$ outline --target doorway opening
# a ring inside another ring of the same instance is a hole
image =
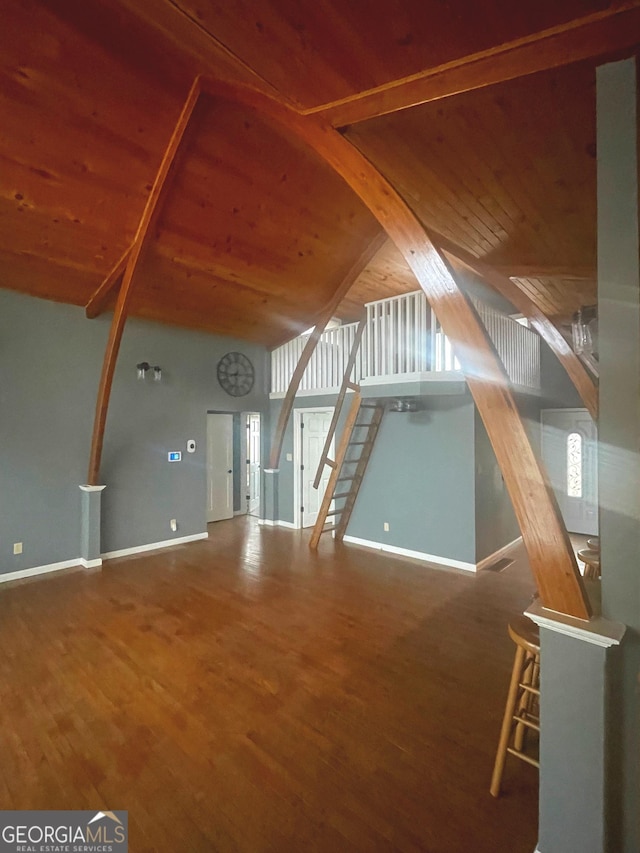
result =
[[[207,523],[232,518],[234,514],[233,414],[208,413],[206,431],[206,470],[207,482],[206,519]]]
[[[296,528],[312,527],[316,522],[321,503],[326,489],[331,469],[326,467],[318,489],[313,489],[313,483],[329,429],[334,407],[296,409],[294,413],[294,518]],[[335,438],[331,443],[330,456],[334,455]]]
[[[244,498],[246,502],[246,513],[250,515],[259,515],[261,492],[261,414],[254,412],[243,413],[244,425],[244,453],[241,458],[245,459],[244,490]]]

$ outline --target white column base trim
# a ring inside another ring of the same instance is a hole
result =
[[[502,557],[514,548],[522,543],[522,536],[519,537],[487,556],[477,563],[476,570],[481,571]]]
[[[0,583],[3,583],[21,579],[50,573],[82,565],[81,560],[77,558],[70,560],[49,564],[34,567],[0,574]]]
[[[351,536],[344,536],[343,541],[349,543],[360,545],[366,547],[391,553],[396,555],[409,557],[423,561],[461,570],[474,573],[477,571],[476,564],[438,556],[377,542],[372,541]]]
[[[280,520],[258,519],[258,523],[265,526],[282,527],[293,529],[298,529],[295,524],[287,521]]]
[[[526,609],[525,614],[540,627],[547,628],[556,632],[588,643],[607,648],[615,645],[619,645],[626,631],[626,625],[605,619],[600,616],[595,616],[588,620],[583,620],[553,611],[544,608],[540,601],[536,600]]]
[[[162,541],[103,553],[101,559],[111,559],[170,547],[208,538],[208,532],[196,534]]]
[[[80,558],[79,564],[86,569],[94,568],[102,566],[103,559],[99,558],[91,560],[87,560],[83,558]]]
[[[99,492],[105,489],[107,485],[80,485],[79,487],[82,491],[89,492]]]

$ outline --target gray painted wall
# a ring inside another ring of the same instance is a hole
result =
[[[475,517],[476,539],[476,562],[480,561],[520,536],[520,532],[506,487],[485,427],[478,412],[474,409],[475,413]]]
[[[131,320],[125,329],[115,377],[106,431],[101,480],[108,486],[103,493],[102,552],[115,550],[205,532],[205,432],[207,411],[266,411],[266,349],[236,340]],[[88,321],[80,308],[48,302],[7,291],[0,291],[0,529],[0,573],[77,558],[80,552],[80,484],[85,482],[97,387],[110,316]],[[216,365],[222,354],[235,348],[248,354],[256,369],[256,384],[251,394],[237,400],[224,393],[216,381]],[[163,367],[163,381],[137,381],[135,365],[143,360]],[[183,450],[182,463],[167,463],[167,450]],[[187,439],[195,438],[198,450],[192,455],[184,453]],[[11,554],[15,541],[24,542],[23,555]],[[169,519],[178,519],[178,530],[174,535],[169,528]]]
[[[386,413],[383,420],[347,532],[349,536],[475,564],[475,530],[473,476],[474,442],[474,409],[469,393],[456,396],[430,396],[421,398],[422,411],[414,413]],[[293,523],[293,463],[286,460],[287,453],[293,454],[293,416],[285,435],[278,478],[278,519]],[[335,395],[297,398],[295,408],[329,407],[335,404]],[[271,401],[271,423],[275,425],[281,406],[281,401]],[[345,405],[337,434],[339,440],[347,410]],[[385,520],[390,526],[388,533],[383,530]]]
[[[427,408],[415,413],[386,413],[383,420],[347,532],[351,536],[475,564],[474,455],[474,406],[468,393],[457,397],[422,397],[421,404]],[[383,530],[384,521],[391,525],[388,533]]]

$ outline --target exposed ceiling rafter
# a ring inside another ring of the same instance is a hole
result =
[[[492,48],[384,85],[332,103],[302,111],[303,114],[317,114],[329,121],[335,127],[342,127],[426,103],[594,57],[600,56],[634,47],[640,40],[640,0],[627,0],[608,9]]]

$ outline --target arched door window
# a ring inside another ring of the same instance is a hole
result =
[[[576,432],[571,432],[567,438],[567,495],[570,497],[581,498],[583,494],[582,474],[583,466],[583,443],[582,436]]]

